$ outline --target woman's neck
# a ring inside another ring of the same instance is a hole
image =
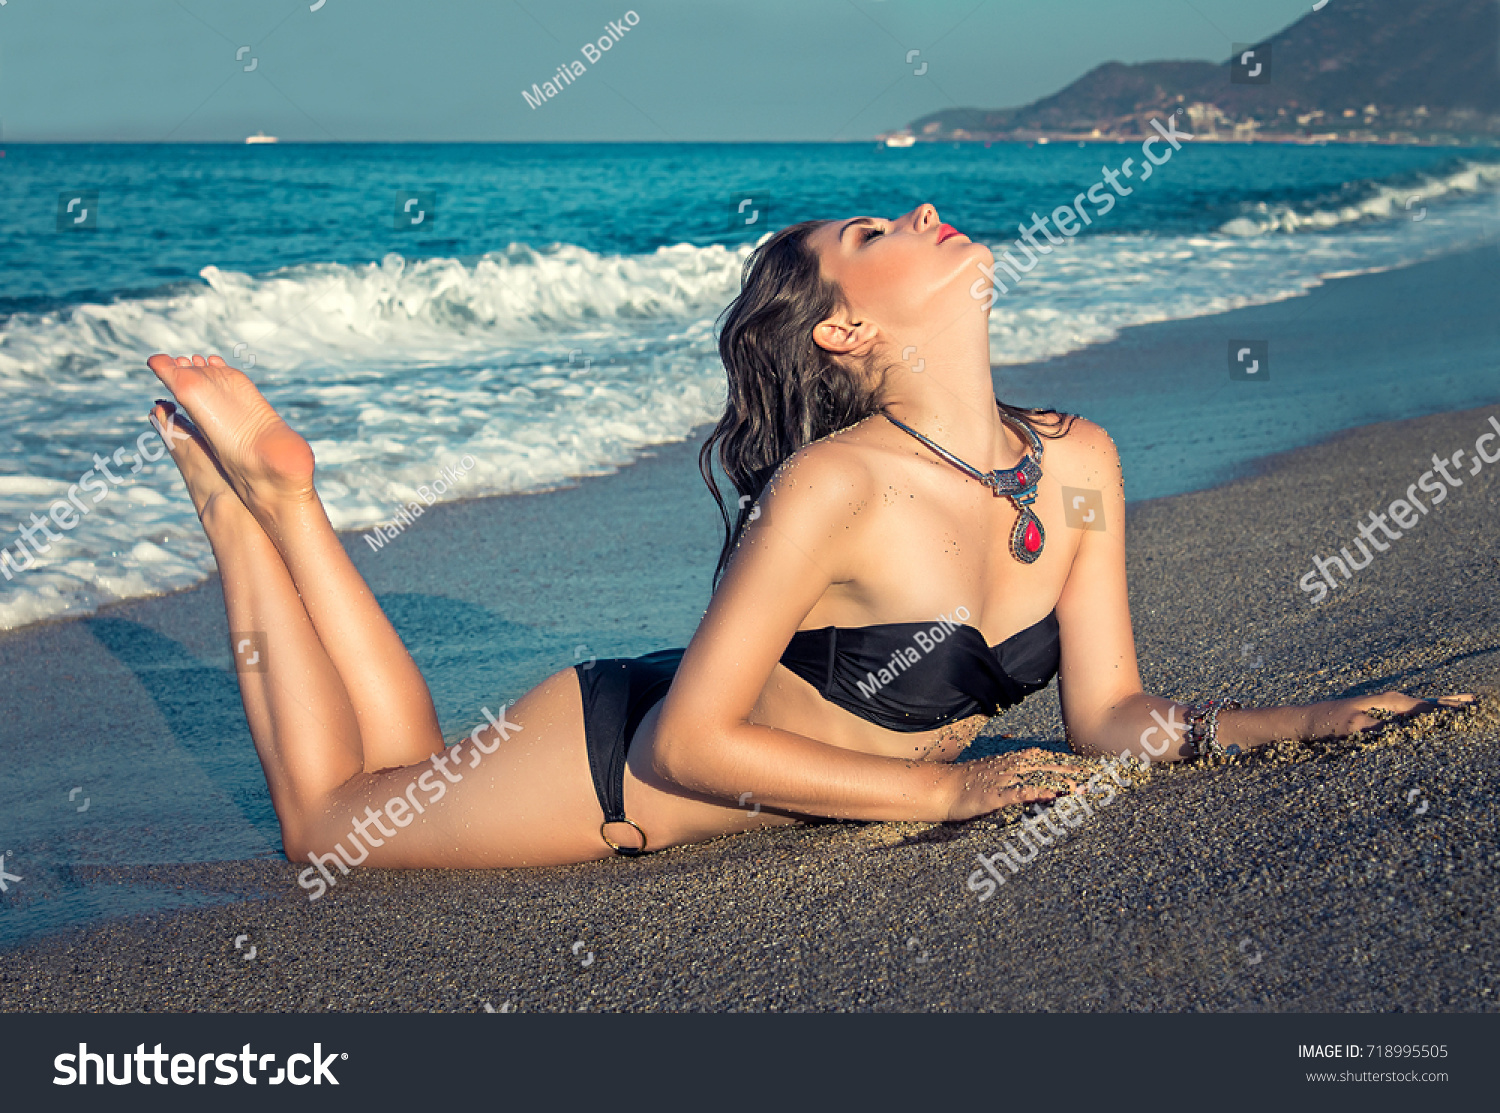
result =
[[[1024,449],[1024,442],[1002,419],[995,400],[995,392],[986,354],[978,361],[970,353],[958,359],[935,353],[920,364],[915,357],[897,366],[887,375],[884,399],[886,411],[983,472],[1016,464]]]

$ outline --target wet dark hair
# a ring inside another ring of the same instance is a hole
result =
[[[808,245],[808,236],[825,221],[807,221],[779,230],[750,254],[743,267],[741,292],[720,316],[719,352],[727,374],[726,410],[699,451],[699,469],[722,515],[724,538],[712,583],[716,590],[740,535],[767,482],[783,462],[806,445],[882,411],[886,368],[850,365],[813,342],[813,329],[842,305],[842,292],[821,274],[819,255]],[[1067,429],[1044,435],[1035,420],[1042,415],[1063,416],[1053,409],[1022,409],[1000,402],[1000,408],[1041,435],[1061,437]],[[713,473],[714,456],[740,498],[737,513],[732,519]]]

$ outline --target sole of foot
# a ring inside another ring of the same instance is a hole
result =
[[[148,360],[148,366],[171,393],[204,440],[224,477],[248,509],[264,524],[270,523],[279,507],[313,498],[314,457],[308,443],[285,423],[248,377],[216,356],[173,357],[159,353]]]

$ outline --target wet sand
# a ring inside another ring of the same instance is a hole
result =
[[[741,836],[638,860],[519,872],[362,872],[313,905],[303,900],[287,863],[259,861],[98,870],[98,879],[231,888],[262,900],[121,921],[13,951],[0,966],[0,1006],[7,1010],[482,1010],[755,1009],[1239,1010],[1491,1010],[1500,996],[1495,887],[1500,857],[1500,721],[1492,704],[1414,730],[1158,772],[1041,854],[983,903],[964,884],[978,854],[999,849],[1003,816],[959,825],[841,823]],[[1291,580],[1308,558],[1309,529],[1296,519],[1272,520],[1261,509],[1279,496],[1308,510],[1316,538],[1401,488],[1428,451],[1464,443],[1487,416],[1477,411],[1363,429],[1281,459],[1260,478],[1140,506],[1129,521],[1133,604],[1148,690],[1182,696],[1234,692],[1252,703],[1287,703],[1396,688],[1426,694],[1492,688],[1500,649],[1495,530],[1500,484],[1484,473],[1318,610]],[[1061,735],[1051,689],[993,722],[987,749]],[[1244,521],[1256,521],[1254,549],[1223,551],[1213,539],[1241,534]],[[257,948],[250,962],[233,945],[241,933]]]

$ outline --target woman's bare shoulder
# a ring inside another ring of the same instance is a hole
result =
[[[1070,470],[1109,472],[1119,470],[1119,456],[1117,448],[1107,431],[1100,425],[1080,415],[1065,413],[1044,413],[1033,418],[1041,435],[1045,454]]]
[[[797,450],[779,465],[767,485],[768,494],[779,492],[782,501],[810,505],[815,509],[827,510],[840,503],[857,503],[869,494],[876,475],[875,456],[877,449],[869,436],[863,433],[864,422],[827,435]]]
[[[870,515],[862,512],[871,505],[875,483],[869,448],[836,438],[824,438],[793,453],[776,468],[752,508],[748,523],[736,546],[735,563],[768,559],[790,568],[810,560],[834,582],[850,579],[859,565]],[[741,551],[754,549],[758,556]]]

